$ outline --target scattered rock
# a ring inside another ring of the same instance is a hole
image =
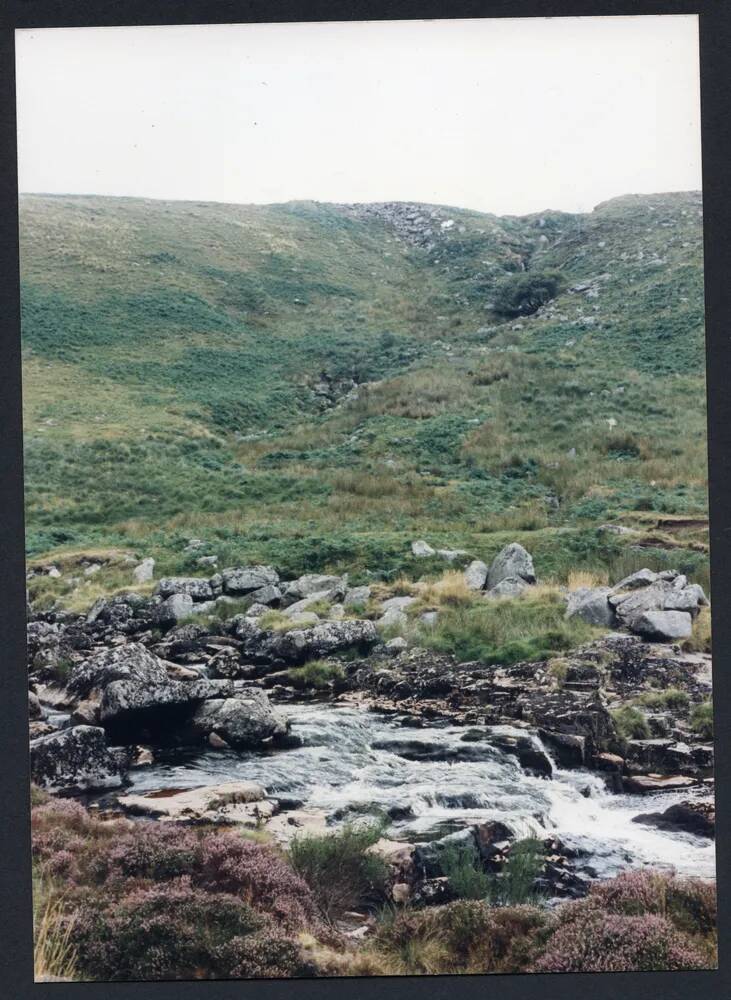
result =
[[[31,774],[33,782],[48,791],[65,794],[93,790],[119,787],[123,781],[123,770],[118,756],[107,749],[104,730],[100,728],[87,726],[76,726],[30,741]]]
[[[655,813],[643,814],[633,817],[633,822],[673,832],[685,832],[713,839],[715,835],[715,808],[711,802],[685,801],[672,806],[661,813]]]
[[[429,545],[425,540],[418,540],[411,543],[411,550],[413,555],[418,558],[427,558],[436,555],[436,550]]]
[[[567,597],[566,618],[577,617],[593,625],[604,626],[611,628],[615,627],[617,621],[615,612],[607,598],[612,592],[611,588],[605,587],[598,588],[583,588],[570,592]]]
[[[133,575],[134,581],[139,584],[147,582],[153,579],[155,561],[152,557],[147,557],[133,569]]]
[[[265,587],[276,586],[279,582],[279,575],[273,568],[268,566],[257,565],[252,567],[230,568],[224,569],[221,575],[225,594],[242,595]]]
[[[192,727],[195,734],[206,739],[214,732],[230,746],[238,749],[260,747],[286,736],[289,724],[281,715],[273,710],[265,693],[257,689],[250,689],[234,697],[204,701],[192,716]]]
[[[518,543],[510,543],[501,550],[492,562],[488,571],[487,584],[488,589],[491,590],[502,581],[508,578],[519,578],[528,583],[535,583],[536,579],[532,557],[523,546]]]
[[[478,591],[483,589],[486,583],[488,574],[488,568],[486,564],[480,560],[473,560],[466,569],[464,573],[464,579],[467,586],[470,590]]]
[[[664,642],[669,642],[690,637],[692,633],[692,616],[686,611],[648,611],[639,617],[633,625],[633,630],[644,637]]]

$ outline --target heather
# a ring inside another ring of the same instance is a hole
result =
[[[36,970],[90,980],[235,979],[344,975],[680,970],[715,966],[715,889],[711,884],[655,871],[632,871],[592,886],[586,898],[549,909],[524,891],[536,868],[535,842],[525,841],[499,901],[486,884],[477,892],[474,881],[465,883],[473,896],[437,906],[385,905],[389,882],[387,866],[371,852],[381,831],[378,825],[347,826],[327,836],[294,838],[288,855],[229,830],[95,817],[76,801],[51,800],[33,808],[33,851],[36,892]],[[373,913],[374,930],[364,941],[348,942],[337,929],[348,908],[366,905]]]

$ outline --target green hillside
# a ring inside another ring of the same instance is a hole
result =
[[[216,554],[223,563],[266,562],[291,575],[311,570],[349,570],[353,581],[423,574],[430,562],[411,557],[410,542],[418,537],[488,559],[507,540],[519,540],[533,552],[539,572],[562,580],[573,570],[620,572],[640,565],[685,567],[704,580],[707,539],[701,197],[696,193],[614,198],[583,217],[554,212],[514,219],[437,206],[340,206],[310,203],[246,206],[67,196],[25,196],[20,200],[28,554],[32,561],[74,562],[80,552],[107,550],[156,558],[156,573],[190,571],[201,553]],[[81,606],[101,591],[129,583],[129,567],[111,563],[90,580],[35,578],[33,594]],[[558,282],[558,295],[531,315],[505,314],[506,289],[545,272]],[[183,551],[192,537],[206,544],[193,554]],[[636,530],[622,535],[600,527],[608,523]]]

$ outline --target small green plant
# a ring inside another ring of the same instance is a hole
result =
[[[493,302],[493,308],[496,313],[511,317],[532,314],[558,294],[562,285],[562,276],[554,271],[532,272],[515,273],[502,281],[495,291]]]
[[[474,900],[484,899],[488,897],[492,882],[491,878],[485,871],[476,849],[470,846],[449,844],[440,854],[440,862],[442,871],[448,878],[451,889],[459,899]]]
[[[340,830],[329,834],[295,837],[289,846],[289,858],[293,868],[310,886],[325,917],[332,922],[344,913],[360,905],[378,902],[383,898],[387,876],[387,868],[383,859],[369,850],[381,837],[384,827],[383,822],[373,822],[366,824],[348,824]]]
[[[648,739],[651,734],[646,717],[639,709],[630,705],[626,705],[611,712],[619,738],[625,740]]]
[[[288,680],[297,688],[313,687],[317,690],[323,690],[329,688],[333,682],[341,680],[345,677],[341,664],[318,660],[312,660],[300,667],[290,668],[287,672]]]
[[[662,708],[681,710],[687,709],[690,703],[690,699],[687,693],[677,688],[671,688],[665,691],[651,691],[645,692],[634,699],[635,704],[649,708],[664,709]]]
[[[503,905],[515,906],[538,901],[534,885],[543,868],[544,862],[543,844],[535,838],[526,838],[515,842],[512,846],[507,860],[493,893],[493,900],[498,901]]]
[[[691,713],[690,719],[690,723],[693,730],[698,736],[704,739],[713,739],[714,731],[713,707],[712,702],[706,701],[696,706]]]

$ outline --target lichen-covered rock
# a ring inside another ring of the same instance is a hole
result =
[[[162,797],[156,794],[129,794],[118,798],[119,804],[128,814],[153,818],[163,821],[183,822],[202,821],[217,824],[239,823],[249,826],[257,825],[271,813],[272,807],[265,797],[264,788],[252,782],[234,781],[225,783],[180,791]]]
[[[149,557],[142,560],[133,570],[133,576],[136,583],[144,583],[153,579],[155,560]]]
[[[29,720],[36,721],[44,719],[44,713],[39,698],[33,691],[29,691],[28,697],[29,701]]]
[[[188,617],[193,613],[195,606],[193,599],[189,594],[180,593],[172,595],[160,603],[153,611],[153,620],[163,628],[171,626]]]
[[[523,546],[518,543],[510,543],[501,550],[492,562],[489,569],[487,580],[487,586],[490,591],[504,579],[511,577],[517,577],[528,583],[535,583],[536,577],[532,557]]]
[[[187,705],[210,698],[217,698],[233,695],[233,682],[227,679],[213,680],[180,681],[170,680],[151,686],[134,679],[112,681],[103,691],[100,708],[100,717],[103,723],[108,724],[114,721],[129,720],[130,716],[149,716],[165,708]]]
[[[638,589],[648,586],[656,582],[660,578],[659,574],[646,568],[644,568],[631,574],[620,581],[613,588],[614,592],[618,593],[622,591],[626,591]]]
[[[279,574],[270,566],[257,565],[250,567],[237,567],[224,569],[221,574],[224,594],[241,595],[266,587],[275,586],[279,583]]]
[[[568,594],[567,600],[566,617],[571,618],[577,617],[593,625],[613,628],[616,624],[616,616],[613,608],[607,599],[612,589],[604,586],[599,588],[581,588]]]
[[[371,588],[368,586],[360,586],[347,589],[343,601],[346,608],[349,607],[364,605],[370,600],[371,594]]]
[[[471,590],[479,591],[483,589],[487,581],[488,569],[487,565],[481,560],[473,560],[468,566],[464,572],[464,578],[466,586]]]
[[[107,748],[103,729],[89,726],[77,726],[32,740],[30,744],[31,774],[33,782],[51,792],[68,793],[119,787],[123,781],[123,769],[119,755],[113,753]]]
[[[365,620],[345,620],[337,622],[322,622],[309,629],[291,631],[275,637],[271,646],[272,651],[283,660],[296,662],[304,659],[317,658],[339,651],[355,647],[362,648],[371,646],[380,640],[374,622]]]
[[[491,598],[513,598],[519,596],[529,585],[523,578],[510,576],[501,580],[493,587],[487,591],[487,596]]]
[[[689,612],[682,611],[647,611],[634,621],[633,630],[644,637],[664,642],[669,642],[690,637],[692,633],[692,618]]]
[[[284,594],[289,601],[299,601],[305,598],[310,597],[317,593],[330,600],[342,599],[347,591],[347,576],[338,576],[322,574],[306,574],[287,584]]]
[[[102,689],[115,680],[129,680],[148,686],[164,683],[167,679],[167,673],[162,662],[140,643],[129,643],[124,645],[110,647],[81,662],[75,664],[70,673],[67,687],[69,692],[79,698],[87,698],[91,691]]]
[[[416,540],[411,543],[412,554],[418,558],[427,558],[436,555],[436,550],[425,541],[423,540]]]
[[[192,718],[192,727],[195,735],[207,739],[213,732],[233,748],[255,748],[281,739],[288,733],[288,721],[273,710],[265,693],[257,689],[250,689],[234,697],[205,701],[195,712]]]
[[[195,601],[207,601],[213,599],[214,593],[208,578],[182,577],[173,577],[171,578],[161,578],[158,584],[157,591],[164,599],[175,594],[187,594]]]

